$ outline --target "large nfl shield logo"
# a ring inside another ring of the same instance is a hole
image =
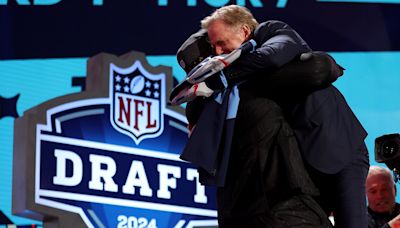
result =
[[[166,103],[167,90],[172,88],[172,70],[165,66],[151,67],[143,53],[131,52],[119,57],[104,52],[89,59],[85,91],[56,98],[25,112],[21,118],[16,119],[15,127],[16,141],[14,149],[15,156],[22,159],[14,159],[14,167],[26,167],[15,173],[14,186],[21,186],[14,195],[15,210],[28,217],[51,216],[58,220],[44,221],[44,227],[57,225],[62,228],[77,227],[201,227],[217,225],[217,215],[214,189],[200,185],[197,169],[189,163],[183,161],[178,157],[187,140],[187,124],[182,107],[172,109]]]
[[[129,136],[138,144],[145,138],[154,138],[160,135],[163,130],[163,111],[165,107],[165,74],[152,74],[148,72],[138,59],[131,67],[125,68],[121,68],[111,63],[110,66],[110,92],[111,106],[110,119],[113,126],[116,130]]]

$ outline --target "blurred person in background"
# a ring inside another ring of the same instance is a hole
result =
[[[386,168],[378,166],[371,166],[366,180],[366,191],[368,203],[368,216],[369,228],[400,228],[400,204],[395,202],[396,192],[397,192],[395,182],[394,184],[393,176],[390,170]]]

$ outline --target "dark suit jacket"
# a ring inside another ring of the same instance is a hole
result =
[[[314,92],[300,99],[292,101],[281,102],[281,106],[285,111],[288,120],[295,132],[300,148],[305,159],[308,163],[318,170],[325,173],[332,174],[339,172],[353,157],[355,153],[360,153],[359,148],[362,145],[367,134],[362,126],[348,105],[343,96],[334,85]]]
[[[344,97],[333,85],[309,93],[305,93],[301,95],[291,96],[292,91],[280,91],[281,95],[275,95],[276,100],[282,107],[289,122],[294,130],[304,158],[313,167],[322,172],[331,174],[336,173],[342,169],[351,159],[355,153],[359,152],[358,148],[363,142],[367,134],[362,126],[346,102]],[[244,89],[259,92],[268,87],[261,82],[273,71],[287,63],[300,54],[311,50],[304,40],[288,25],[279,21],[268,21],[261,24],[254,32],[254,38],[257,42],[258,46],[255,52],[242,56],[233,64],[225,70],[225,74],[229,82],[234,83],[245,78],[250,80],[241,87]]]

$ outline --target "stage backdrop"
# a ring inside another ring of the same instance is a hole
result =
[[[105,0],[81,1],[41,0],[0,0],[0,152],[0,210],[16,224],[41,224],[38,222],[11,215],[12,182],[13,134],[14,119],[30,108],[57,97],[82,91],[82,78],[86,77],[86,63],[88,58],[101,52],[106,52],[118,55],[134,50],[146,53],[149,63],[153,66],[163,65],[172,67],[172,75],[180,81],[185,75],[178,65],[174,56],[177,49],[187,36],[198,30],[200,20],[218,6],[235,3],[249,7],[259,21],[270,19],[283,20],[296,29],[315,50],[328,51],[346,70],[344,75],[335,84],[343,93],[369,134],[366,141],[370,154],[371,164],[376,164],[374,160],[374,139],[380,135],[400,132],[400,77],[398,69],[400,65],[400,30],[397,23],[400,12],[400,1],[335,1],[331,0],[319,1],[282,1],[242,0],[234,1],[210,0],[198,1],[194,0],[180,1],[159,0],[138,2],[132,1],[109,1]]]

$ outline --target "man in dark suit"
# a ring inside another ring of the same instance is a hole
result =
[[[196,125],[180,158],[198,166],[200,182],[205,185],[218,187],[217,192],[217,203],[219,227],[238,228],[247,227],[302,228],[306,227],[313,228],[332,227],[327,216],[312,196],[317,196],[319,192],[306,171],[293,131],[284,118],[281,108],[273,101],[265,97],[258,97],[250,90],[239,90],[240,98],[235,117],[226,118],[226,111],[233,106],[226,104],[233,100],[230,95],[220,103],[214,100],[222,94],[226,98],[232,89],[228,88],[208,98],[200,96],[188,104],[187,115],[190,126]],[[178,59],[187,73],[204,57],[212,54],[204,31],[199,31],[187,39],[182,45],[178,52]],[[315,81],[324,81],[333,76],[327,71],[337,66],[328,55],[320,53],[311,53],[311,57],[304,60],[297,59],[273,74],[273,78],[280,78],[285,76],[287,72],[299,67],[299,65],[308,66],[313,63],[321,62],[317,67],[313,67],[311,71],[316,70],[322,72],[312,76],[313,80],[307,80],[307,84],[311,87],[317,86]],[[301,71],[295,73],[299,78],[303,75]]]
[[[351,110],[341,93],[332,84],[316,91],[307,91],[300,95],[292,96],[293,90],[281,91],[276,91],[273,86],[268,85],[268,75],[283,66],[302,53],[312,51],[306,43],[291,27],[281,21],[268,21],[258,25],[254,18],[254,23],[245,23],[241,20],[247,16],[242,14],[243,7],[235,6],[227,6],[219,9],[214,13],[202,21],[202,27],[207,30],[209,41],[216,55],[229,53],[251,38],[257,41],[258,46],[254,52],[241,56],[238,60],[224,70],[224,75],[229,85],[241,83],[239,87],[240,91],[251,91],[259,96],[266,96],[274,99],[282,107],[286,117],[294,131],[309,173],[321,192],[319,202],[328,213],[334,212],[336,227],[367,227],[365,192],[364,185],[369,166],[368,153],[364,143],[366,132]],[[216,76],[205,82],[211,89],[216,90],[223,88],[223,84]],[[188,109],[194,109],[189,104]],[[290,79],[285,82],[291,84]],[[296,85],[292,85],[295,90]]]

